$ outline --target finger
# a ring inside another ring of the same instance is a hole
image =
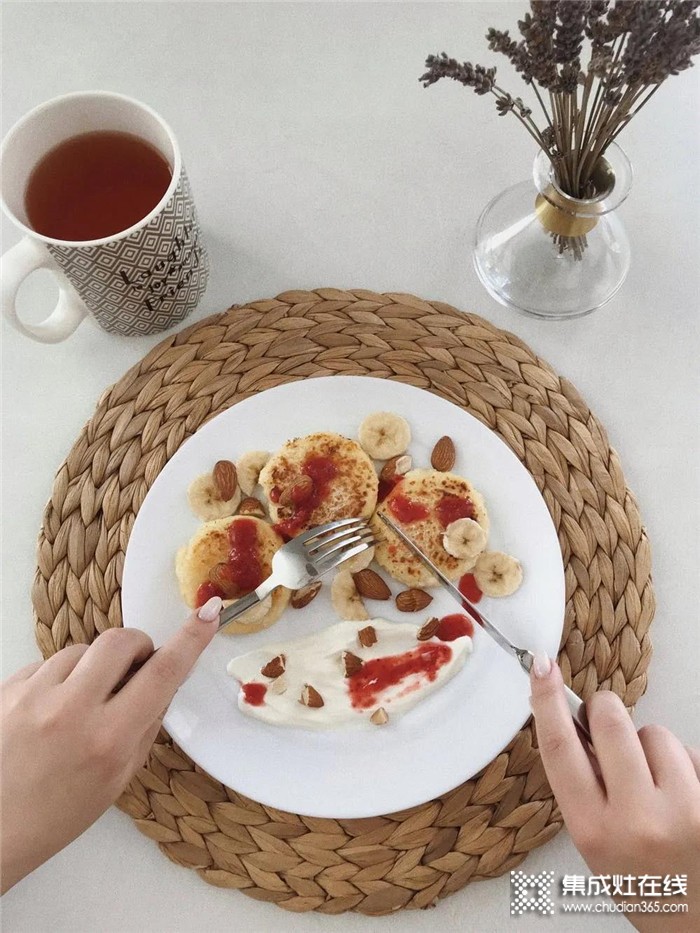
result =
[[[33,675],[33,682],[38,684],[53,685],[61,683],[65,681],[88,650],[90,646],[83,644],[75,644],[64,648],[53,655],[42,664]]]
[[[607,796],[621,798],[642,790],[648,791],[653,789],[653,778],[635,727],[630,716],[619,697],[608,691],[602,691],[589,698],[586,707],[594,751],[598,760]]]
[[[26,680],[42,667],[45,662],[43,661],[37,661],[25,666],[7,677],[3,682],[3,685],[6,685]]]
[[[694,767],[698,779],[700,782],[700,750],[693,748],[694,747],[685,746],[685,749]]]
[[[639,740],[645,755],[653,780],[657,787],[685,788],[691,780],[695,784],[696,774],[693,762],[681,741],[669,730],[661,726],[652,724],[642,727],[638,733]]]
[[[132,665],[145,661],[153,652],[153,643],[149,636],[137,629],[129,628],[113,628],[105,631],[93,642],[75,667],[67,682],[77,689],[84,689],[105,699],[110,695]]]
[[[571,828],[571,823],[580,819],[594,807],[604,804],[604,796],[586,752],[578,736],[564,692],[562,675],[558,665],[544,656],[538,655],[531,674],[531,704],[535,718],[538,745],[548,779],[565,819]]]
[[[203,650],[207,647],[218,631],[218,619],[222,603],[218,597],[214,597],[197,613],[193,613],[175,635],[170,638],[139,670],[113,700],[121,709],[128,720],[139,720],[150,724],[169,705],[175,693],[193,667]]]

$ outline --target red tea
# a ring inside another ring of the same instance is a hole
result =
[[[25,208],[30,226],[37,232],[54,239],[74,241],[86,241],[110,236],[125,230],[142,220],[159,203],[173,178],[171,168],[161,153],[147,142],[131,134],[114,131],[98,131],[75,136],[64,141],[47,153],[37,164],[29,178],[25,194]]]

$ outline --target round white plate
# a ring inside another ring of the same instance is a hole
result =
[[[264,644],[310,633],[336,621],[327,584],[307,609],[286,611],[273,628],[250,636],[217,636],[173,701],[163,723],[172,737],[206,772],[236,790],[267,805],[309,816],[347,818],[372,816],[412,807],[454,788],[484,767],[508,744],[530,715],[528,677],[482,630],[475,633],[473,654],[453,680],[399,720],[380,728],[354,728],[333,732],[274,727],[242,714],[237,707],[238,683],[225,672],[229,658]],[[234,459],[248,449],[276,449],[289,438],[328,429],[355,438],[363,416],[378,409],[400,413],[409,421],[414,436],[410,448],[415,466],[428,466],[433,443],[445,433],[453,437],[457,451],[456,473],[466,476],[484,496],[491,519],[489,546],[520,558],[525,580],[517,593],[506,599],[483,599],[479,606],[518,644],[554,655],[559,646],[564,614],[564,573],[556,532],[543,500],[531,476],[505,444],[474,417],[438,396],[398,382],[362,377],[311,378],[273,388],[236,404],[204,426],[176,452],[157,478],[138,513],[128,546],[123,576],[122,599],[124,626],[144,628],[158,646],[176,629],[188,611],[181,600],[174,571],[175,553],[197,529],[198,522],[188,509],[186,490],[192,479],[223,458]],[[390,601],[368,603],[369,613],[391,620],[413,620]],[[431,616],[459,611],[454,601],[440,590],[432,590]],[[414,614],[417,624],[426,619],[426,612]],[[403,587],[391,582],[394,594]]]

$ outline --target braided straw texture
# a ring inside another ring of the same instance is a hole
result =
[[[321,289],[289,292],[215,315],[163,341],[104,394],[58,473],[44,516],[33,595],[37,640],[45,658],[72,642],[88,643],[107,628],[121,625],[120,584],[125,551],[135,516],[157,474],[186,438],[212,417],[247,396],[285,382],[340,373],[388,378],[427,389],[461,406],[499,434],[534,476],[558,532],[566,576],[566,610],[560,662],[566,681],[584,698],[599,689],[612,689],[631,708],[644,691],[651,647],[648,631],[654,612],[649,545],[636,504],[605,432],[572,385],[558,375],[515,336],[442,303],[424,301],[409,295]],[[427,907],[473,880],[496,876],[516,867],[530,850],[552,838],[563,825],[538,755],[532,722],[476,777],[440,798],[400,813],[359,820],[312,819],[263,806],[218,783],[200,770],[163,731],[118,804],[172,861],[197,871],[204,880],[295,911],[388,913],[397,909]]]

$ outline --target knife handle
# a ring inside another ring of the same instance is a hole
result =
[[[590,742],[591,738],[586,711],[585,702],[580,699],[568,686],[564,687],[567,702],[575,725],[585,739]]]

